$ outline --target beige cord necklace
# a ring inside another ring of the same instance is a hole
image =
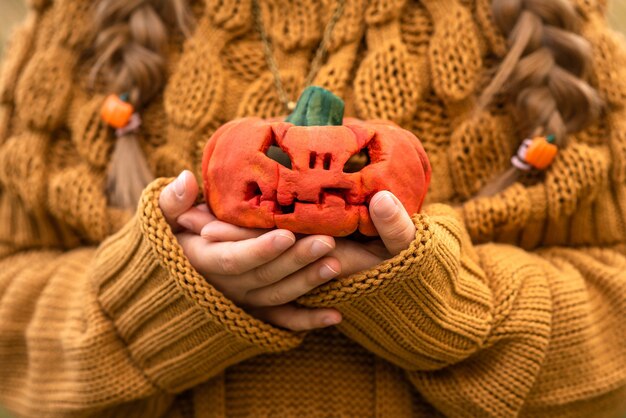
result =
[[[276,61],[272,50],[272,46],[263,23],[260,7],[258,0],[252,0],[252,8],[256,25],[262,40],[265,58],[268,66],[273,76],[276,88],[280,101],[288,112],[294,111],[296,104],[295,100],[290,100],[284,88]],[[345,5],[345,0],[339,0],[338,5],[325,28],[324,33],[311,64],[309,72],[304,83],[303,90],[311,85],[315,76],[321,67],[327,52],[327,46],[330,40],[334,28],[343,13]]]

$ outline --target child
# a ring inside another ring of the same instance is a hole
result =
[[[588,416],[618,417],[626,411],[626,246],[626,83],[623,45],[607,27],[601,0],[326,0],[322,2],[235,0],[186,2],[182,0],[97,0],[38,0],[30,3],[30,16],[14,38],[2,71],[0,104],[0,401],[17,416],[255,417]],[[203,145],[221,125],[241,116],[275,117],[286,114],[303,88],[311,84],[324,86],[346,100],[346,115],[365,119],[386,119],[414,132],[427,150],[434,174],[422,213],[409,215],[390,192],[381,191],[372,198],[368,209],[382,240],[367,244],[321,235],[299,238],[285,230],[254,230],[219,222],[199,200],[197,180]],[[110,93],[121,96],[137,115],[114,130],[102,120],[102,105]]]

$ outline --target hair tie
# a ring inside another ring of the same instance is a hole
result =
[[[512,165],[523,171],[529,171],[534,168],[538,170],[545,170],[554,160],[558,151],[558,147],[554,143],[554,135],[550,135],[546,137],[542,136],[538,136],[531,139],[525,139],[518,149],[517,154],[511,158]]]
[[[115,131],[116,136],[119,137],[138,130],[142,123],[141,116],[136,112],[131,115],[129,122],[125,126],[121,128],[117,128]]]

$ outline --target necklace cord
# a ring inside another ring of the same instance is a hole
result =
[[[280,74],[272,49],[272,44],[265,29],[258,0],[252,0],[252,8],[257,29],[261,37],[265,58],[269,69],[273,76],[276,89],[280,100],[289,113],[295,108],[295,101],[290,101],[284,86]],[[331,18],[325,28],[322,38],[311,63],[309,71],[305,80],[304,89],[311,85],[323,62],[326,57],[328,45],[335,26],[341,17],[345,7],[345,0],[339,0],[338,4]]]

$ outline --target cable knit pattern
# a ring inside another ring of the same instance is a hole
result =
[[[434,89],[443,100],[455,102],[465,99],[475,91],[482,62],[481,52],[477,35],[478,31],[469,11],[456,0],[427,0],[423,2],[430,13],[434,24],[434,30],[429,50]]]
[[[29,56],[29,52],[33,46],[35,34],[34,26],[39,22],[38,15],[31,14],[26,22],[16,30],[7,46],[6,57],[2,64],[2,70],[0,73],[0,89],[0,102],[5,103],[11,103],[14,99],[14,87],[24,64]]]
[[[604,25],[597,23],[598,15],[592,15],[590,24],[584,26],[584,35],[591,41],[594,54],[592,75],[595,79],[596,87],[600,93],[603,100],[613,107],[623,107],[626,102],[626,55],[615,53],[623,48],[623,38],[619,34],[608,31]]]
[[[50,132],[58,128],[61,124],[66,115],[65,114],[71,93],[72,68],[76,58],[67,50],[59,46],[54,46],[36,52],[24,69],[23,75],[17,85],[15,102],[18,111],[22,118],[23,123],[33,128]],[[32,112],[31,109],[40,109],[40,112]]]
[[[82,158],[86,160],[97,169],[105,169],[108,162],[108,158],[114,143],[114,139],[110,134],[108,126],[102,120],[100,116],[100,110],[105,99],[105,95],[98,95],[91,97],[76,94],[72,101],[68,117],[68,123],[71,127],[74,134],[72,138],[75,142],[75,147]]]
[[[87,76],[94,59],[85,53],[92,39],[91,0],[30,0],[28,18],[12,39],[0,78],[0,402],[18,416],[178,417],[183,418],[326,417],[617,417],[626,411],[626,302],[626,55],[623,44],[604,22],[605,1],[572,0],[582,17],[582,33],[592,43],[593,61],[589,80],[607,104],[601,120],[575,135],[545,174],[525,176],[508,189],[490,198],[472,196],[505,167],[522,139],[508,95],[500,93],[489,107],[475,113],[474,104],[509,46],[491,18],[491,0],[348,0],[328,44],[328,56],[313,81],[345,97],[347,117],[391,119],[420,137],[434,170],[422,214],[411,214],[417,233],[407,249],[371,269],[331,281],[298,299],[302,307],[334,306],[345,318],[339,326],[308,333],[293,333],[256,319],[208,284],[190,264],[157,205],[160,192],[182,168],[192,169],[198,177],[204,143],[223,123],[241,116],[277,117],[284,114],[254,26],[250,0],[193,1],[196,29],[187,40],[172,28],[167,45],[166,87],[145,106],[138,140],[157,179],[147,187],[134,214],[108,206],[103,187],[115,134],[99,120],[99,107],[108,91],[87,88]],[[262,0],[261,9],[287,96],[297,99],[335,1]]]
[[[27,207],[32,210],[44,204],[46,193],[45,181],[47,168],[46,156],[48,152],[48,144],[46,136],[36,132],[25,132],[24,134],[8,138],[1,148],[0,157],[0,178],[7,188],[20,196]]]
[[[491,179],[491,173],[503,172],[510,164],[510,156],[514,151],[510,146],[515,134],[512,129],[513,121],[509,116],[495,116],[488,113],[482,113],[478,116],[463,121],[451,135],[449,154],[449,160],[451,172],[457,192],[464,198],[469,198],[479,191],[481,186]]]
[[[103,173],[95,170],[87,164],[81,163],[56,172],[49,181],[48,196],[48,203],[51,208],[51,213],[59,219],[67,219],[67,224],[74,228],[80,235],[85,237],[91,242],[100,242],[109,234],[109,228],[107,214],[107,203],[104,197],[96,192],[104,187],[105,178]]]

